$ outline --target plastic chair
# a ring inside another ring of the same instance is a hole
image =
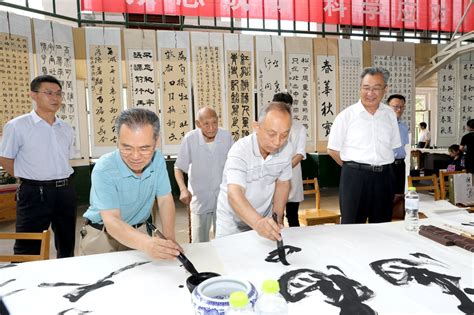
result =
[[[339,224],[340,222],[340,213],[333,211],[328,210],[320,209],[320,193],[319,186],[317,178],[309,179],[303,180],[304,195],[315,195],[315,204],[316,208],[312,209],[308,209],[300,211],[299,218],[300,222],[307,226],[330,223]]]
[[[417,192],[422,191],[434,191],[434,200],[439,200],[440,196],[440,195],[437,176],[435,174],[428,176],[408,176],[408,186],[411,187],[416,187]],[[420,182],[416,185],[413,184],[414,181],[418,181]],[[426,182],[430,182],[427,185]]]
[[[0,240],[41,240],[41,249],[39,255],[0,255],[0,262],[25,262],[41,260],[49,260],[50,244],[50,230],[46,230],[41,233],[17,233],[13,232],[9,233],[0,233]]]

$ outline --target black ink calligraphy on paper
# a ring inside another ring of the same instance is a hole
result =
[[[265,261],[269,262],[276,263],[280,262],[279,254],[277,248],[269,253]],[[287,256],[290,254],[301,251],[301,248],[289,245],[285,245],[280,249],[285,251],[285,256]],[[289,265],[289,263],[288,262],[280,261],[285,265]]]
[[[455,296],[459,301],[458,309],[467,314],[474,314],[474,303],[465,293],[470,294],[474,294],[473,288],[468,288],[461,290],[459,283],[460,277],[452,276],[432,271],[423,266],[438,266],[444,268],[448,266],[427,255],[422,253],[409,254],[417,259],[413,259],[395,258],[380,260],[371,263],[370,266],[375,272],[378,275],[391,284],[397,286],[406,286],[414,282],[424,286],[439,286],[444,294]]]
[[[15,267],[19,264],[11,263],[10,264],[0,265],[0,269]]]
[[[0,283],[0,287],[2,287],[10,283],[11,282],[15,281],[17,279],[12,278],[14,279],[10,279],[2,283]]]
[[[58,313],[58,315],[71,314],[76,314],[80,315],[92,313],[94,311],[85,311],[78,309],[74,308],[71,308],[67,309]]]
[[[138,262],[128,265],[117,270],[111,273],[105,277],[92,284],[65,283],[60,282],[58,283],[42,283],[37,286],[39,287],[46,288],[62,286],[80,286],[71,292],[66,294],[63,296],[71,302],[76,302],[86,294],[103,287],[114,284],[114,282],[109,279],[123,272],[145,264],[150,263],[150,261],[145,261],[143,262]]]
[[[328,274],[310,269],[298,269],[290,271],[282,275],[279,280],[280,288],[280,292],[288,302],[293,303],[297,302],[311,295],[312,291],[319,291],[328,298],[324,302],[340,308],[340,315],[364,314],[368,315],[377,314],[377,312],[364,303],[375,296],[374,292],[367,287],[352,279],[348,278],[340,268],[329,264],[326,269],[338,272],[334,274]]]

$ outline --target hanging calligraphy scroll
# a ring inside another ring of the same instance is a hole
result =
[[[458,143],[457,136],[457,126],[456,119],[459,112],[459,108],[456,101],[456,92],[459,87],[459,82],[457,79],[457,73],[459,73],[459,58],[446,65],[438,71],[438,104],[437,127],[437,146],[443,146],[447,147],[454,143]]]
[[[390,78],[388,82],[389,90],[386,94],[383,101],[386,103],[386,99],[392,94],[400,94],[406,97],[406,101],[405,108],[402,119],[407,125],[411,129],[414,113],[412,109],[414,105],[415,86],[414,85],[414,72],[415,47],[413,43],[398,43],[378,42],[372,41],[371,45],[373,61],[374,66],[382,67],[389,71],[390,75]]]
[[[160,78],[161,120],[163,129],[162,133],[162,148],[164,154],[177,154],[182,140],[186,133],[192,129],[192,112],[191,101],[189,33],[187,32],[158,31],[157,36],[159,59],[160,69],[159,67]]]
[[[338,49],[337,40],[331,39],[314,39],[314,43],[316,60],[315,77],[316,75],[316,93],[317,115],[317,141],[326,143],[333,123],[335,118],[338,113],[338,92],[339,85],[337,81],[338,66],[337,59],[338,61],[337,53]]]
[[[258,106],[257,110],[259,113],[263,106],[270,102],[275,94],[285,91],[284,80],[285,71],[284,58],[284,38],[268,35],[255,36],[256,40],[256,51],[257,73],[257,96]]]
[[[51,75],[58,79],[61,84],[63,93],[61,108],[57,113],[57,117],[65,121],[71,126],[74,131],[74,158],[89,156],[81,153],[80,129],[79,124],[79,115],[77,103],[77,97],[76,78],[74,48],[73,39],[72,28],[68,26],[43,20],[34,19],[35,39],[38,75]]]
[[[33,60],[31,36],[30,19],[26,17],[4,12],[0,12],[0,141],[2,134],[4,125],[11,119],[29,112],[32,110],[32,104],[29,95],[29,86],[34,74],[33,67]]]
[[[228,125],[227,129],[231,132],[234,141],[246,136],[252,132],[252,122],[254,121],[253,72],[253,40],[252,36],[231,34],[224,34],[225,60],[226,97],[228,112]]]
[[[315,147],[314,116],[313,67],[313,61],[312,54],[313,50],[312,43],[312,39],[308,38],[301,38],[289,37],[285,39],[287,72],[287,86],[288,92],[292,96],[293,100],[292,112],[293,120],[298,120],[305,127],[307,132],[306,143],[306,147],[307,151],[314,151]]]
[[[225,101],[224,84],[223,55],[223,36],[221,33],[199,32],[191,32],[192,57],[193,75],[193,88],[195,116],[197,117],[197,111],[204,106],[208,106],[212,108],[216,111],[219,121],[219,126],[227,126],[227,120],[226,109],[223,105]]]
[[[123,87],[122,80],[121,57],[121,43],[120,30],[116,28],[92,28],[88,27],[86,30],[86,45],[88,76],[88,91],[89,103],[91,107],[90,121],[92,141],[92,156],[96,157],[116,149],[117,138],[115,130],[115,121],[119,114],[123,110],[122,93]]]
[[[360,89],[360,75],[362,71],[362,41],[342,39],[338,40],[339,50],[339,70],[340,84],[339,94],[340,98],[340,105],[341,111],[358,101],[360,97],[359,93]]]
[[[468,133],[467,126],[466,127],[467,121],[474,118],[474,53],[470,52],[472,53],[467,53],[460,56],[460,118],[459,133],[458,138],[460,139],[464,134]]]
[[[156,72],[156,41],[155,32],[151,30],[146,30],[124,29],[124,44],[127,57],[126,60],[126,70],[128,81],[127,89],[128,103],[128,107],[138,107],[148,109],[158,114],[158,88]]]

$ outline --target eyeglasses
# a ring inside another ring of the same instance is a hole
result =
[[[405,108],[405,106],[390,106],[395,110],[404,110]]]
[[[55,92],[48,90],[46,91],[33,91],[36,93],[42,93],[48,96],[49,98],[54,97],[60,97],[62,98],[64,94],[65,93],[61,91]]]
[[[119,150],[123,156],[128,156],[135,153],[135,152],[139,152],[137,153],[142,156],[147,156],[151,154],[155,151],[155,145],[148,146],[136,148],[131,147],[127,146],[123,146],[119,145]]]
[[[372,92],[376,93],[380,93],[386,88],[384,87],[372,87],[365,86],[361,87],[361,90],[366,93]]]

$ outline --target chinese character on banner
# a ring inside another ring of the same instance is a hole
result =
[[[250,134],[251,130],[251,124],[253,108],[253,94],[252,90],[253,84],[251,73],[252,62],[251,61],[251,51],[237,51],[229,50],[226,52],[227,96],[227,103],[229,104],[230,110],[228,115],[229,129],[232,135],[234,141],[235,141]]]
[[[325,5],[323,9],[327,14],[328,16],[332,16],[332,13],[335,12],[340,12],[340,17],[344,17],[345,15],[344,11],[346,10],[344,2],[344,0],[339,1],[337,0],[327,0]]]
[[[438,137],[451,137],[455,136],[456,121],[455,120],[456,116],[455,107],[456,91],[459,83],[456,79],[456,67],[453,61],[438,71],[438,76]]]
[[[414,89],[414,85],[412,81],[412,76],[414,72],[414,63],[411,56],[388,56],[376,55],[374,58],[374,65],[378,67],[383,67],[391,74],[387,85],[390,86],[390,94],[400,94],[406,97],[406,108],[401,119],[409,126],[411,126],[412,116],[413,101],[412,97]],[[387,98],[389,95],[385,95]]]
[[[284,85],[283,78],[282,57],[282,53],[278,52],[274,53],[262,51],[258,53],[258,70],[257,78],[258,100],[259,112],[263,106],[272,100],[274,94],[281,92]]]
[[[156,93],[153,50],[130,49],[128,52],[128,74],[130,79],[129,82],[129,89],[131,97],[131,107],[140,107],[148,109],[156,113],[157,112],[156,99]]]
[[[118,57],[118,51],[119,47],[114,45],[90,45],[90,70],[91,82],[92,104],[92,109],[95,115],[93,115],[94,133],[94,142],[95,146],[109,146],[113,145],[118,141],[115,133],[115,121],[121,109],[121,87],[119,83],[117,72],[119,68]]]
[[[186,8],[197,8],[200,6],[205,6],[204,0],[176,0],[176,5],[179,6],[181,5]]]
[[[293,119],[298,121],[307,129],[307,143],[314,143],[314,133],[313,104],[311,92],[312,90],[312,81],[311,54],[288,54],[288,93],[293,97],[292,113]]]
[[[316,69],[318,69],[317,76],[317,88],[318,120],[319,129],[318,132],[318,140],[323,141],[327,140],[331,127],[336,115],[336,74],[335,67],[336,61],[335,56],[323,56],[319,55],[317,58],[317,64]]]
[[[366,14],[367,18],[370,20],[375,20],[377,16],[381,14],[381,5],[379,0],[377,0],[373,2],[362,2],[363,7],[362,12],[362,13]]]
[[[170,128],[164,128],[164,133],[165,145],[179,145],[184,136],[190,129],[191,124],[189,118],[190,99],[188,85],[188,74],[187,48],[162,48],[160,57],[162,68],[163,102],[162,113],[163,119]]]
[[[30,73],[29,58],[29,50],[27,37],[19,36],[6,33],[0,33],[0,68],[0,77],[1,81],[0,88],[0,136],[2,135],[3,127],[9,120],[26,113],[30,112],[32,108],[29,96]]]

